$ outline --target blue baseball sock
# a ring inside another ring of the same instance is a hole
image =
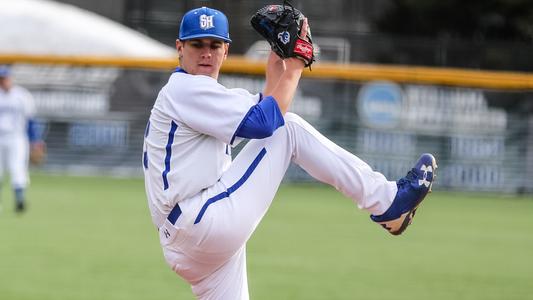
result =
[[[23,203],[25,200],[25,189],[23,188],[16,188],[14,189],[15,195],[15,199],[17,203]]]

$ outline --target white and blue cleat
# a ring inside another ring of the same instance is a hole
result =
[[[432,154],[426,153],[421,156],[414,167],[408,172],[406,176],[397,181],[398,191],[391,205],[385,213],[378,216],[372,215],[370,216],[373,221],[379,224],[393,235],[400,235],[412,222],[412,220],[420,204],[431,190],[433,182],[435,178],[435,172],[437,168],[436,160]]]

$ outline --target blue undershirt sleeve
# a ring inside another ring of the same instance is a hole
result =
[[[39,138],[37,134],[36,125],[35,121],[33,119],[29,119],[28,121],[27,128],[27,132],[30,143],[36,142],[39,141]]]
[[[260,139],[268,137],[272,135],[276,129],[284,125],[284,119],[277,103],[272,96],[264,97],[257,105],[252,106],[242,121],[234,135],[232,143],[236,136],[239,137],[253,139]]]

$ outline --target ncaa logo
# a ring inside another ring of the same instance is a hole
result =
[[[288,43],[290,39],[290,35],[287,31],[283,31],[278,34],[278,38],[283,44],[287,44]]]
[[[206,30],[214,27],[213,16],[209,16],[204,14],[200,16],[200,28],[204,30]]]

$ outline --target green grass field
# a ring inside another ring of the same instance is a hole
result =
[[[356,209],[351,202],[329,187],[314,185],[282,186],[271,209],[248,244],[248,271],[251,299],[495,299],[533,299],[533,197],[515,197],[486,194],[468,194],[437,191],[422,205],[412,227],[402,236],[395,238],[370,221],[367,214]],[[190,288],[167,267],[163,260],[155,228],[151,225],[145,199],[143,181],[138,179],[48,176],[33,174],[31,187],[28,193],[30,204],[29,211],[22,216],[14,215],[12,196],[5,183],[2,193],[3,210],[0,214],[0,300],[40,299],[128,299],[193,299]]]

